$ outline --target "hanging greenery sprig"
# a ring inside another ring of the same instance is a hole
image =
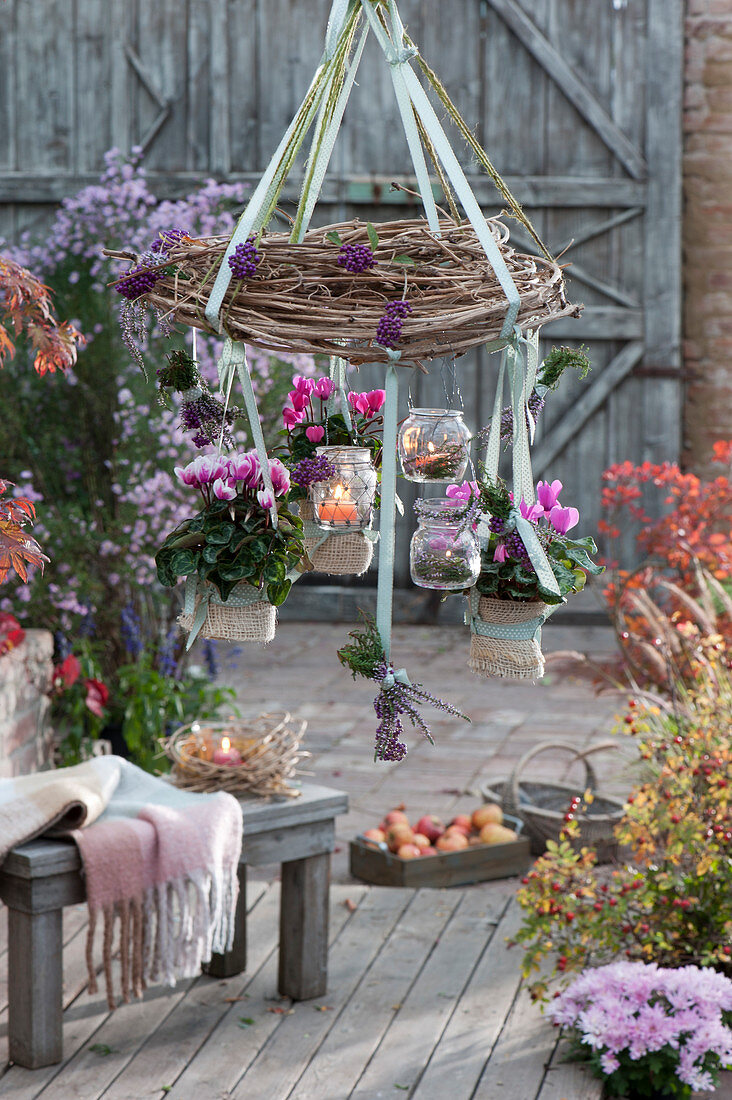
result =
[[[208,386],[200,374],[196,362],[185,349],[177,349],[166,356],[167,362],[157,370],[158,388],[161,399],[165,404],[165,390],[173,390],[181,395],[180,414],[180,426],[182,430],[195,432],[191,442],[197,447],[202,447],[220,442],[227,447],[235,446],[231,430],[235,422],[241,415],[241,410],[234,406],[227,406],[210,393]]]
[[[420,684],[411,684],[404,668],[396,670],[388,660],[378,631],[372,618],[361,611],[363,626],[348,635],[353,641],[343,646],[338,652],[340,662],[350,669],[354,677],[359,676],[376,681],[381,688],[374,701],[374,709],[379,720],[376,731],[374,760],[397,763],[407,755],[407,746],[402,740],[404,733],[402,716],[406,715],[414,727],[418,727],[430,743],[434,743],[430,730],[419,709],[426,704],[469,722],[469,718],[455,707],[424,690]]]

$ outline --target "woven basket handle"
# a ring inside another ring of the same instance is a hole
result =
[[[619,748],[615,741],[604,741],[593,745],[584,750],[579,750],[569,743],[557,741],[558,742],[543,742],[535,746],[524,754],[517,763],[507,782],[508,787],[515,806],[519,806],[519,779],[527,764],[537,756],[545,751],[558,749],[572,753],[574,758],[570,764],[581,759],[585,767],[585,786],[594,791],[597,787],[597,776],[590,762],[586,759],[590,754],[600,751]]]

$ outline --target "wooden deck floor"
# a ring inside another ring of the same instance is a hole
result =
[[[84,956],[86,914],[83,906],[64,911],[65,1062],[36,1072],[7,1065],[6,947],[3,914],[0,940],[0,1096],[20,1100],[41,1097],[45,1100],[143,1100],[148,1097],[172,1100],[373,1100],[403,1096],[424,1100],[599,1100],[600,1090],[581,1068],[560,1063],[556,1033],[518,988],[518,955],[505,948],[504,938],[515,928],[514,882],[447,890],[405,890],[336,883],[332,889],[329,992],[322,1001],[294,1004],[276,997],[278,883],[252,882],[249,922],[249,964],[247,973],[224,981],[201,977],[175,987],[150,989],[143,1000],[108,1013],[103,993],[90,997],[85,989]]]

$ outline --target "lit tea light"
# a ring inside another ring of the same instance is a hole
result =
[[[236,748],[232,747],[230,737],[223,736],[219,747],[214,750],[213,757],[213,763],[220,765],[225,765],[236,766],[242,764],[242,758],[240,753]]]
[[[333,495],[317,503],[318,520],[322,523],[327,523],[334,526],[356,526],[359,522],[358,509],[356,503],[351,500],[350,496],[341,484],[335,486]]]

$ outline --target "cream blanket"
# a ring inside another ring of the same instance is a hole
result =
[[[230,794],[193,794],[152,776],[117,756],[99,757],[77,766],[0,781],[0,864],[11,848],[43,833],[73,836],[82,857],[90,919],[87,948],[91,992],[95,992],[94,933],[101,913],[104,925],[102,955],[110,1008],[115,1006],[112,975],[114,925],[119,922],[120,985],[125,1002],[132,992],[139,997],[149,982],[175,983],[176,979],[195,975],[214,953],[223,953],[232,946],[238,886],[237,870],[242,844],[242,808]]]

